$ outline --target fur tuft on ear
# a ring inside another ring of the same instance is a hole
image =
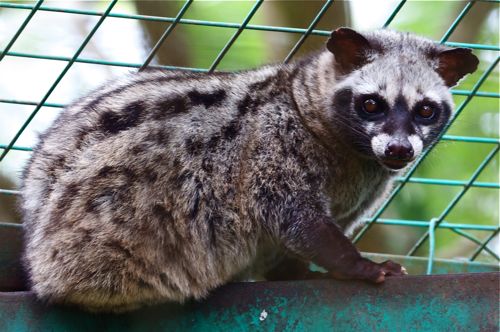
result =
[[[452,87],[456,85],[460,79],[466,75],[474,72],[477,68],[479,61],[476,56],[472,53],[471,49],[463,48],[455,48],[440,52],[437,56],[438,66],[436,70],[445,82],[448,87]]]
[[[332,32],[327,44],[327,49],[334,54],[336,62],[343,73],[348,73],[360,67],[368,62],[368,54],[372,47],[366,38],[354,30],[347,28],[338,28]]]

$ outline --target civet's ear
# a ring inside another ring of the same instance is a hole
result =
[[[448,87],[452,87],[456,85],[460,79],[464,77],[467,74],[473,73],[477,68],[479,61],[476,56],[472,53],[471,49],[463,48],[455,48],[440,52],[437,56],[438,62],[438,66],[436,70],[445,82]]]
[[[353,30],[348,28],[338,28],[332,32],[327,44],[327,49],[334,54],[336,63],[337,63],[343,72],[347,73],[360,67],[368,61],[368,54],[371,49],[370,43],[368,41],[365,37]]]

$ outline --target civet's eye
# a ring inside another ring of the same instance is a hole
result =
[[[377,102],[373,99],[368,99],[363,102],[363,108],[365,112],[370,113],[375,113],[379,112],[379,108],[380,108]]]
[[[428,105],[422,105],[417,111],[418,115],[423,118],[425,119],[429,119],[433,117],[435,112],[433,108],[434,107],[432,107]]]

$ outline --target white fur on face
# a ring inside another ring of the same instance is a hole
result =
[[[373,137],[371,140],[371,146],[373,151],[378,158],[384,158],[385,156],[385,150],[388,144],[392,138],[390,135],[383,133]]]
[[[424,137],[429,135],[430,131],[430,128],[427,126],[420,126],[420,129]]]
[[[389,143],[393,138],[387,134],[383,133],[373,137],[371,140],[371,146],[373,151],[378,158],[385,158],[385,152],[386,148]],[[407,137],[412,147],[414,152],[414,156],[417,157],[422,152],[423,148],[423,143],[420,137],[416,135],[411,135]]]
[[[416,135],[410,135],[408,138],[408,139],[412,146],[414,153],[414,157],[418,157],[422,151],[423,147],[423,143],[421,139],[421,138]]]

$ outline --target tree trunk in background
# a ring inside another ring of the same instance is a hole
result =
[[[309,24],[316,16],[325,3],[324,1],[274,1],[270,2],[266,12],[267,19],[266,20],[269,25],[275,26],[301,28],[308,28]],[[345,1],[335,1],[324,14],[314,29],[328,30],[329,31],[339,27],[351,25],[351,16],[349,3]],[[324,47],[326,41],[326,37],[309,36],[306,41],[295,56],[295,58],[301,55]],[[284,58],[291,49],[285,49],[273,48],[272,50],[282,53],[274,56],[277,58]],[[296,34],[295,36],[297,40],[302,35]],[[269,40],[269,45],[273,45],[273,41]],[[272,36],[268,36],[268,40],[272,38]]]
[[[280,26],[299,27],[307,27],[314,18],[324,4],[324,1],[273,1],[272,3],[276,12],[275,24]],[[324,29],[331,30],[343,26],[351,26],[351,21],[349,3],[344,1],[339,1],[333,3],[322,17],[318,26],[322,26]]]
[[[17,207],[16,201],[18,196],[12,195],[0,194],[0,222],[19,223],[21,222],[21,220]],[[9,188],[15,188],[14,184],[11,180],[4,176],[0,174],[0,188],[4,189]]]
[[[499,6],[494,3],[490,3],[476,2],[459,24],[451,36],[450,40],[458,42],[473,43],[478,41],[480,32],[490,12]],[[461,1],[454,5],[455,9],[452,15],[455,19],[469,1]]]
[[[183,35],[173,33],[168,36],[163,45],[167,43],[175,45],[175,52],[167,52],[165,48],[160,48],[156,54],[156,59],[159,64],[174,64],[178,66],[189,66],[190,62],[190,57],[189,48]],[[180,9],[184,2],[178,1],[149,1],[137,0],[134,1],[138,14],[143,15],[166,17],[175,17]],[[171,23],[166,23],[140,20],[140,22],[146,37],[145,46],[149,52],[154,46]]]

